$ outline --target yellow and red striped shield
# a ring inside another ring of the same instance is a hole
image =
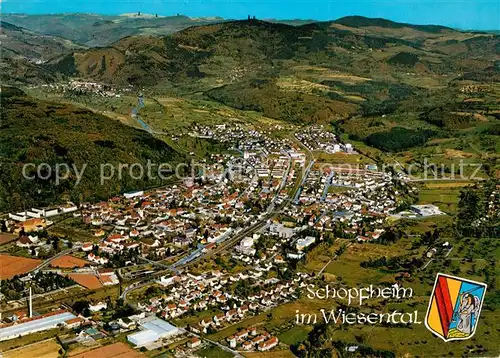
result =
[[[474,334],[477,326],[484,297],[487,286],[486,284],[444,274],[438,273],[430,300],[425,322],[426,327],[432,332],[440,337],[445,341],[470,339]]]

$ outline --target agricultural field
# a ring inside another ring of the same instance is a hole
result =
[[[210,358],[214,357],[221,358],[232,358],[234,354],[227,352],[216,346],[210,346],[205,348],[204,348],[196,352],[197,356],[201,357],[202,358]]]
[[[264,352],[247,352],[243,353],[244,357],[249,358],[294,358],[295,356],[293,353],[288,350],[278,350],[280,351]]]
[[[73,256],[67,255],[61,257],[54,259],[56,260],[51,261],[50,266],[56,268],[64,268],[68,269],[75,268],[79,268],[90,265],[90,262]]]
[[[431,231],[435,229],[441,229],[446,230],[453,221],[453,217],[448,215],[443,216],[436,216],[431,218],[413,219],[404,219],[396,221],[394,225],[401,225],[405,227],[405,230],[408,235],[416,236],[420,236],[426,232]]]
[[[5,354],[3,353],[11,350],[21,348],[35,344],[39,342],[44,342],[49,339],[55,338],[57,335],[61,334],[61,330],[58,328],[52,329],[47,331],[36,333],[5,341],[0,342],[0,353]],[[32,356],[34,358],[37,356]],[[26,351],[23,352],[26,354]]]
[[[286,331],[279,335],[278,339],[279,337],[280,342],[290,345],[292,345],[302,341],[306,338],[309,332],[309,329],[305,326],[296,326]]]
[[[0,233],[0,246],[3,245],[7,244],[16,240],[18,237],[17,235],[6,233]]]
[[[142,300],[146,300],[150,298],[155,297],[164,293],[165,292],[165,288],[161,285],[156,283],[153,283],[153,284],[143,287],[131,291],[128,297],[132,302],[139,302]]]
[[[99,279],[93,274],[75,273],[71,273],[67,275],[67,276],[76,282],[80,285],[91,290],[102,288],[103,286]]]
[[[48,231],[49,234],[55,236],[68,238],[74,242],[97,242],[99,238],[95,236],[90,234],[89,231],[82,222],[81,218],[69,218],[54,225],[49,228]]]
[[[23,346],[23,347],[7,351],[1,353],[3,358],[56,358],[60,356],[60,352],[62,351],[61,346],[57,343],[55,339],[46,340]]]
[[[216,314],[218,314],[222,313],[222,311],[213,309],[209,309],[204,311],[198,312],[195,314],[180,318],[174,320],[175,325],[179,326],[183,326],[192,325],[199,323],[203,318],[211,320]]]
[[[334,165],[347,166],[345,167],[351,166],[355,169],[364,169],[364,166],[368,164],[373,164],[373,160],[361,154],[354,154],[338,153],[332,154],[318,151],[313,153],[314,157],[319,163],[325,163]]]
[[[137,358],[144,357],[144,355],[133,349],[126,344],[121,342],[112,344],[82,353],[74,355],[70,355],[70,357],[75,358],[130,358]]]
[[[453,214],[457,212],[460,192],[463,187],[456,184],[460,184],[461,183],[445,183],[441,184],[426,184],[419,192],[419,201],[416,203],[420,205],[427,204],[431,204],[436,205],[444,212],[448,213]]]
[[[325,242],[319,245],[309,252],[306,259],[305,268],[308,272],[318,272],[332,259],[335,254],[335,251],[343,245],[347,245],[349,241],[340,239],[335,241],[334,245],[327,245]]]
[[[227,327],[215,333],[208,336],[208,338],[215,341],[219,341],[224,339],[236,333],[238,330],[252,326],[256,326],[265,321],[267,316],[264,314],[259,315],[247,318],[233,325]]]
[[[13,277],[17,275],[23,274],[36,268],[42,261],[40,260],[21,257],[0,254],[0,279],[8,279]]]
[[[410,253],[408,251],[395,245],[388,246],[384,245],[367,243],[362,244],[356,243],[348,247],[345,252],[340,255],[337,259],[333,261],[326,267],[325,272],[334,276],[338,280],[350,287],[357,285],[368,285],[381,282],[393,281],[395,275],[391,272],[370,268],[364,268],[359,265],[363,262],[369,259],[374,260],[381,257],[392,257]],[[413,254],[419,254],[416,250]]]

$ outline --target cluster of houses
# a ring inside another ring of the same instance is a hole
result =
[[[225,307],[229,313],[230,309],[227,305],[230,299],[239,302],[240,300],[233,295],[223,292],[222,288],[231,281],[220,272],[216,271],[211,273],[198,276],[189,273],[175,276],[168,277],[164,276],[159,279],[158,283],[165,287],[165,292],[164,296],[151,298],[145,302],[139,302],[138,306],[146,312],[158,313],[163,317],[167,319],[177,318],[187,313],[191,310],[198,311],[204,311],[210,308],[218,308]],[[234,320],[238,317],[247,313],[250,307],[237,306],[236,311],[232,311],[233,314],[224,316]],[[204,325],[205,329],[209,325]]]
[[[189,188],[175,186],[143,194],[135,198],[116,197],[107,202],[103,202],[95,204],[84,204],[82,208],[82,216],[85,223],[98,227],[111,227],[116,234],[106,239],[106,245],[114,248],[127,247],[126,243],[131,240],[140,240],[144,238],[152,238],[153,242],[149,246],[158,247],[161,241],[170,240],[177,247],[187,246],[193,242],[212,243],[216,242],[231,229],[231,223],[235,221],[249,222],[257,216],[248,212],[246,204],[251,198],[251,191],[243,192],[239,189],[230,186],[212,185],[195,185]],[[102,236],[102,230],[95,230],[95,236]],[[203,217],[203,222],[196,221]]]
[[[288,151],[293,149],[293,143],[288,139],[280,139],[274,138],[264,131],[250,128],[246,125],[238,123],[226,123],[213,126],[194,125],[193,129],[190,135],[203,138],[208,138],[224,143],[235,146],[235,149],[241,152],[258,152],[266,154],[273,152],[279,152],[282,150]],[[274,129],[281,130],[280,126]]]
[[[296,227],[288,227],[277,221],[272,221],[269,225],[264,228],[263,233],[276,239],[273,245],[265,248],[265,253],[261,252],[260,255],[256,255],[256,250],[254,245],[259,239],[262,234],[255,234],[251,237],[244,238],[234,249],[236,253],[232,255],[233,258],[242,262],[248,265],[253,265],[256,269],[254,272],[250,271],[251,276],[256,278],[261,277],[262,272],[268,272],[273,268],[273,264],[282,264],[286,262],[280,254],[283,245],[289,242],[292,242],[298,253],[288,257],[296,259],[301,258],[303,254],[301,254],[306,248],[316,242],[316,238],[309,236],[301,238],[297,235],[309,227],[307,225]],[[272,260],[266,255],[271,256]]]
[[[103,252],[109,255],[118,254],[125,250],[138,249],[138,252],[140,252],[139,248],[141,247],[141,244],[128,235],[125,234],[113,233],[99,243],[87,242],[82,245],[81,250],[87,254],[87,260],[94,263],[98,264],[103,265],[109,262],[108,258],[99,255],[94,252]],[[98,231],[97,234],[102,235]]]
[[[321,231],[331,231],[338,221],[345,223],[348,228],[345,233],[358,234],[358,224],[362,222],[370,222],[374,229],[358,237],[361,242],[378,238],[382,231],[378,227],[383,226],[386,218],[397,210],[399,200],[402,194],[398,189],[404,187],[407,195],[416,192],[416,188],[410,187],[401,175],[379,172],[367,169],[329,168],[318,169],[312,168],[306,179],[297,201],[298,205],[285,207],[284,213],[298,223],[309,217],[307,224]],[[393,185],[397,182],[398,186]]]
[[[485,215],[486,219],[494,219],[498,220],[500,217],[500,190],[496,189],[497,190],[492,190],[490,194],[486,198],[486,203],[487,211]]]
[[[312,151],[324,151],[331,154],[343,152],[344,153],[351,154],[355,153],[352,144],[345,144],[340,141],[335,134],[329,131],[326,131],[322,125],[308,127],[296,133],[295,137],[307,148]]]
[[[128,93],[126,92],[131,92],[132,88],[131,86],[121,88],[120,90],[114,88],[108,84],[98,83],[99,82],[85,81],[71,80],[65,83],[42,84],[41,87],[46,91],[58,93],[66,93],[79,94],[94,95],[102,97],[115,98],[121,98],[121,92]]]
[[[219,271],[197,275],[189,273],[166,277],[162,277],[156,282],[164,286],[165,293],[158,297],[150,298],[137,304],[140,311],[157,314],[166,320],[174,319],[204,311],[211,310],[220,311],[211,317],[203,318],[200,322],[189,326],[190,331],[197,334],[206,334],[210,331],[219,330],[226,326],[237,323],[250,315],[265,311],[296,298],[296,291],[298,287],[303,287],[310,277],[303,273],[297,275],[292,281],[282,281],[276,278],[268,278],[261,273],[257,274],[261,268],[255,267],[252,271],[235,274],[224,274]],[[230,288],[236,283],[243,280],[245,285],[251,277],[254,285],[261,288],[255,292],[244,297],[239,296]]]
[[[41,239],[37,233],[33,232],[27,232],[20,235],[16,242],[16,246],[23,249],[27,250],[29,254],[33,256],[38,257],[41,251],[48,252],[53,248],[52,243],[48,242],[44,239]],[[62,243],[68,245],[70,241],[66,240],[62,240]]]
[[[279,341],[277,337],[272,336],[268,332],[264,332],[258,333],[256,327],[250,327],[250,328],[242,330],[229,337],[226,339],[228,343],[231,348],[236,348],[241,347],[241,349],[248,351],[252,350],[265,351],[270,350],[278,345]]]
[[[17,246],[23,248],[32,248],[37,247],[43,244],[43,243],[39,238],[37,235],[29,235],[25,234],[20,236],[16,243]]]

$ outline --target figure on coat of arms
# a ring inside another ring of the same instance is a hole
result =
[[[470,293],[465,293],[461,295],[461,300],[459,310],[459,321],[457,327],[458,330],[469,335],[471,334],[472,330],[472,325],[473,315],[477,315],[477,311],[479,307],[479,297],[474,296]]]

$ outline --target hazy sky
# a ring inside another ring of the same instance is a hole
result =
[[[295,18],[325,20],[330,20],[349,15],[361,15],[371,17],[382,17],[397,21],[419,24],[437,24],[466,29],[487,29],[496,30],[500,29],[500,0],[345,0],[212,0],[0,0],[3,13],[19,12],[32,14],[51,13],[84,12],[107,14],[119,14],[140,11],[144,13],[157,13],[161,15],[171,15],[179,13],[193,17],[208,16],[218,16],[234,19],[245,18],[249,13],[263,19],[267,18],[290,19]]]

